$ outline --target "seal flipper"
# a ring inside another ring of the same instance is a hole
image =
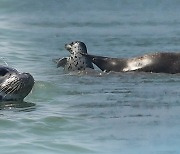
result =
[[[93,61],[88,59],[90,58],[86,57],[87,58],[86,63],[86,67],[93,69],[94,69],[94,67],[92,63],[92,62]]]
[[[107,67],[106,69],[106,65],[108,57],[105,57],[93,55],[84,53],[81,53],[81,54],[90,60],[92,61],[90,62],[92,62],[103,71],[110,71]]]
[[[90,60],[98,67],[103,71],[108,72],[112,71],[117,72],[122,72],[124,67],[126,66],[126,62],[125,59],[115,58],[106,57],[93,55],[82,53],[81,54],[86,57]]]
[[[56,64],[57,62],[57,68],[60,67],[64,67],[67,63],[67,58],[65,56],[64,58],[54,59],[53,60]]]

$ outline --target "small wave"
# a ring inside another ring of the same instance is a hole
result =
[[[0,57],[0,65],[2,62],[2,65],[9,66],[5,59],[6,58]]]

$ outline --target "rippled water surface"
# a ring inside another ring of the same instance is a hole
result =
[[[179,142],[180,144],[180,79],[178,75],[143,73],[101,73],[99,70],[90,72],[77,72],[65,73],[62,68],[57,69],[52,60],[54,58],[67,56],[69,54],[64,48],[64,44],[72,41],[79,40],[85,42],[90,53],[100,55],[115,57],[130,57],[140,55],[146,53],[160,51],[180,52],[180,2],[177,0],[168,1],[144,0],[138,0],[134,1],[128,0],[79,0],[75,1],[71,0],[28,0],[24,1],[20,0],[0,0],[0,39],[1,63],[6,62],[11,66],[23,72],[30,72],[34,77],[36,81],[33,90],[26,98],[23,103],[15,102],[2,102],[0,106],[0,153],[6,154],[19,153],[31,154],[34,153],[40,154],[59,153],[75,153],[140,154],[176,154],[180,153]]]

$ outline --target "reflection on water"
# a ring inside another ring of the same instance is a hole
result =
[[[36,104],[31,102],[19,101],[2,101],[4,102],[0,102],[0,110],[9,110],[18,111],[22,111],[29,112],[35,110],[36,106]]]

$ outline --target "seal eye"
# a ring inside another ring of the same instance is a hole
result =
[[[71,46],[75,44],[75,42],[71,42],[70,44]]]
[[[0,68],[0,76],[3,76],[7,74],[8,72],[6,69],[2,68]]]

